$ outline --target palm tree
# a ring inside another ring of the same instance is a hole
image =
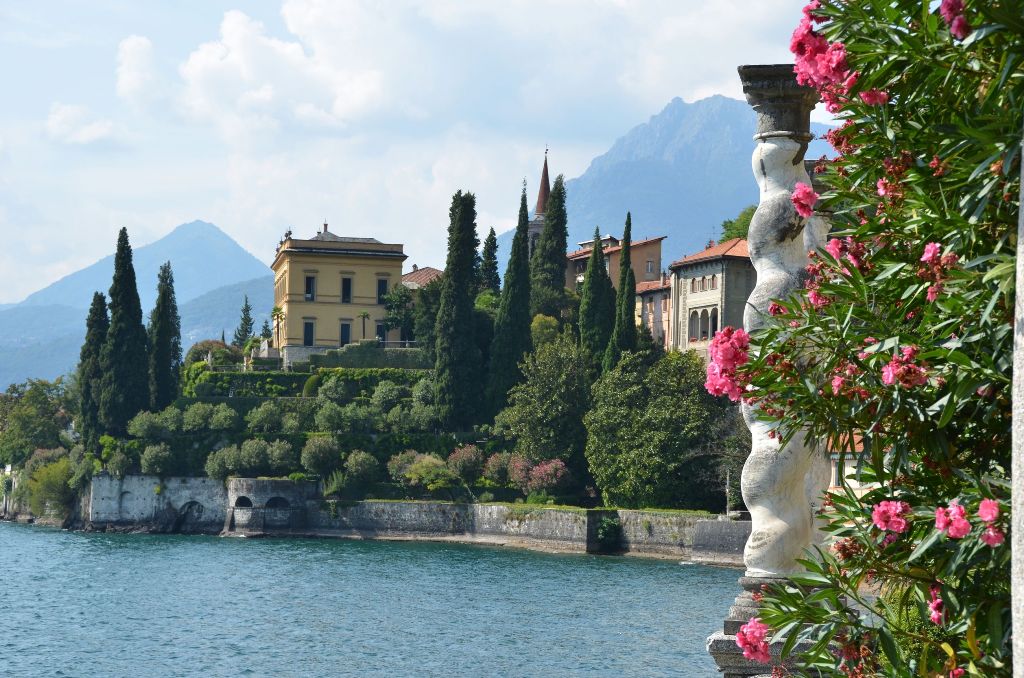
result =
[[[280,338],[279,340],[280,325],[285,321],[285,315],[282,308],[278,306],[274,306],[271,311],[270,315],[275,325],[275,346],[280,348]]]

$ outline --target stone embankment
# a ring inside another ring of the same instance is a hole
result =
[[[554,552],[610,552],[649,557],[659,557],[717,565],[742,566],[742,549],[750,530],[750,522],[719,520],[698,514],[672,511],[609,509],[585,509],[519,504],[459,504],[446,502],[369,500],[360,502],[323,500],[315,482],[266,479],[231,479],[226,484],[206,478],[161,478],[133,474],[120,479],[103,474],[96,476],[68,526],[89,531],[202,533],[249,537],[290,536],[371,539],[448,541],[521,547]]]

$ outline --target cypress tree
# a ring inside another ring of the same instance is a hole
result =
[[[495,232],[492,227],[484,241],[481,262],[481,270],[480,291],[490,290],[496,295],[500,294],[500,287],[501,283],[498,270],[497,253],[498,246]]]
[[[87,319],[85,340],[81,349],[77,376],[80,393],[78,427],[86,451],[97,452],[99,448],[99,438],[102,433],[99,400],[102,384],[101,354],[109,327],[106,299],[102,293],[95,291]]]
[[[109,292],[110,304],[110,323],[105,343],[101,352],[102,384],[99,401],[101,422],[106,432],[117,437],[125,434],[128,421],[149,404],[149,384],[146,331],[142,322],[142,312],[138,294],[130,244],[126,228],[122,228],[119,234],[114,263],[113,281]]]
[[[530,277],[528,233],[528,213],[525,182],[524,181],[517,227],[513,239],[498,311],[496,318],[490,356],[491,361],[486,394],[488,406],[492,415],[505,408],[508,392],[521,378],[519,364],[523,356],[531,351]]]
[[[268,320],[265,319],[261,328],[260,334],[260,338],[266,340],[271,339],[273,335],[271,327]]]
[[[636,291],[635,275],[632,269],[630,253],[631,241],[631,214],[627,212],[621,247],[619,285],[616,306],[614,328],[604,356],[603,369],[608,371],[614,368],[624,352],[637,350],[637,339],[635,319]]]
[[[545,222],[531,260],[531,313],[548,315],[556,318],[560,318],[565,286],[566,256],[568,233],[567,227],[566,194],[563,175],[559,175],[555,180],[547,201],[545,211]]]
[[[474,262],[478,247],[475,219],[476,215],[474,194],[458,192],[453,196],[450,212],[450,221],[446,267],[442,281],[439,308],[436,321],[435,370],[438,416],[443,426],[450,431],[467,430],[474,422],[480,396],[480,352],[475,342],[473,313],[474,303]]]
[[[246,294],[244,297],[244,303],[241,309],[240,320],[239,325],[234,332],[232,344],[240,348],[244,345],[247,340],[253,336],[254,322],[252,315],[252,308]]]
[[[593,247],[587,266],[580,296],[579,321],[580,341],[595,370],[599,368],[612,333],[615,315],[615,293],[606,266],[599,230],[595,228]]]
[[[155,305],[150,315],[148,332],[149,348],[149,382],[150,404],[152,411],[163,410],[177,397],[182,359],[182,351],[180,333],[180,321],[175,296],[173,275],[170,262],[162,264],[158,274],[157,297]]]

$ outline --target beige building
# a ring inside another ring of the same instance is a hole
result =
[[[677,350],[695,349],[706,359],[708,343],[717,331],[725,326],[742,327],[745,304],[756,283],[756,273],[750,261],[746,239],[734,239],[718,244],[710,243],[705,250],[683,258],[671,264],[671,300],[670,343]]]
[[[645,282],[661,280],[662,276],[661,261],[661,243],[667,236],[661,236],[631,242],[630,253],[631,266],[637,286]],[[593,249],[593,240],[577,243],[581,248],[567,255],[566,288],[578,291],[582,284],[590,255]],[[616,289],[619,283],[621,252],[622,248],[619,239],[606,234],[601,240],[607,270]]]
[[[636,311],[637,315],[637,326],[646,326],[650,329],[655,342],[662,345],[667,351],[670,347],[671,293],[671,277],[666,275],[658,280],[638,283],[636,287],[637,295]]]
[[[341,237],[329,232],[325,223],[323,230],[308,240],[294,238],[289,230],[279,245],[272,266],[275,277],[275,306],[281,308],[282,316],[274,319],[274,342],[279,347],[286,369],[294,362],[307,360],[310,354],[322,352],[364,339],[398,340],[398,330],[384,331],[384,296],[402,279],[402,262],[406,259],[402,244],[386,244],[372,238]]]

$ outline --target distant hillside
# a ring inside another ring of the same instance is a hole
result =
[[[155,302],[157,273],[161,264],[170,260],[174,272],[176,293],[180,303],[226,285],[268,274],[269,267],[240,246],[229,236],[214,225],[203,221],[195,221],[176,227],[171,233],[148,245],[133,248],[133,259],[142,307],[148,309]],[[88,309],[94,291],[108,292],[113,272],[113,254],[92,265],[75,272],[28,296],[19,306],[57,304]],[[114,250],[116,242],[113,238],[109,249]]]
[[[634,239],[667,234],[663,247],[663,265],[703,248],[709,238],[718,238],[721,223],[758,200],[758,190],[751,171],[751,155],[755,146],[752,136],[756,127],[756,113],[744,102],[717,95],[689,104],[676,97],[663,110],[616,141],[609,151],[594,159],[584,174],[566,182],[570,251],[578,242],[591,240],[596,225],[602,233],[621,234],[627,210],[631,213]],[[512,231],[498,237],[502,273],[510,248]],[[833,153],[827,143],[817,140],[813,141],[806,157],[813,158]],[[811,125],[817,136],[828,130],[826,126]],[[527,183],[532,201],[537,189],[535,183]],[[558,174],[557,162],[552,161],[551,170]]]
[[[273,277],[267,267],[212,224],[197,221],[179,226],[162,239],[134,250],[133,256],[146,321],[155,299],[155,281],[159,265],[170,259],[174,271],[176,291],[182,323],[182,342],[185,349],[201,339],[220,337],[223,330],[229,340],[237,324],[245,295],[249,296],[257,331],[269,315],[273,300]],[[33,294],[19,304],[0,307],[0,327],[17,329],[7,334],[8,343],[0,354],[0,390],[28,378],[52,379],[74,370],[84,337],[86,312],[94,290],[108,291],[112,275],[112,255]]]

